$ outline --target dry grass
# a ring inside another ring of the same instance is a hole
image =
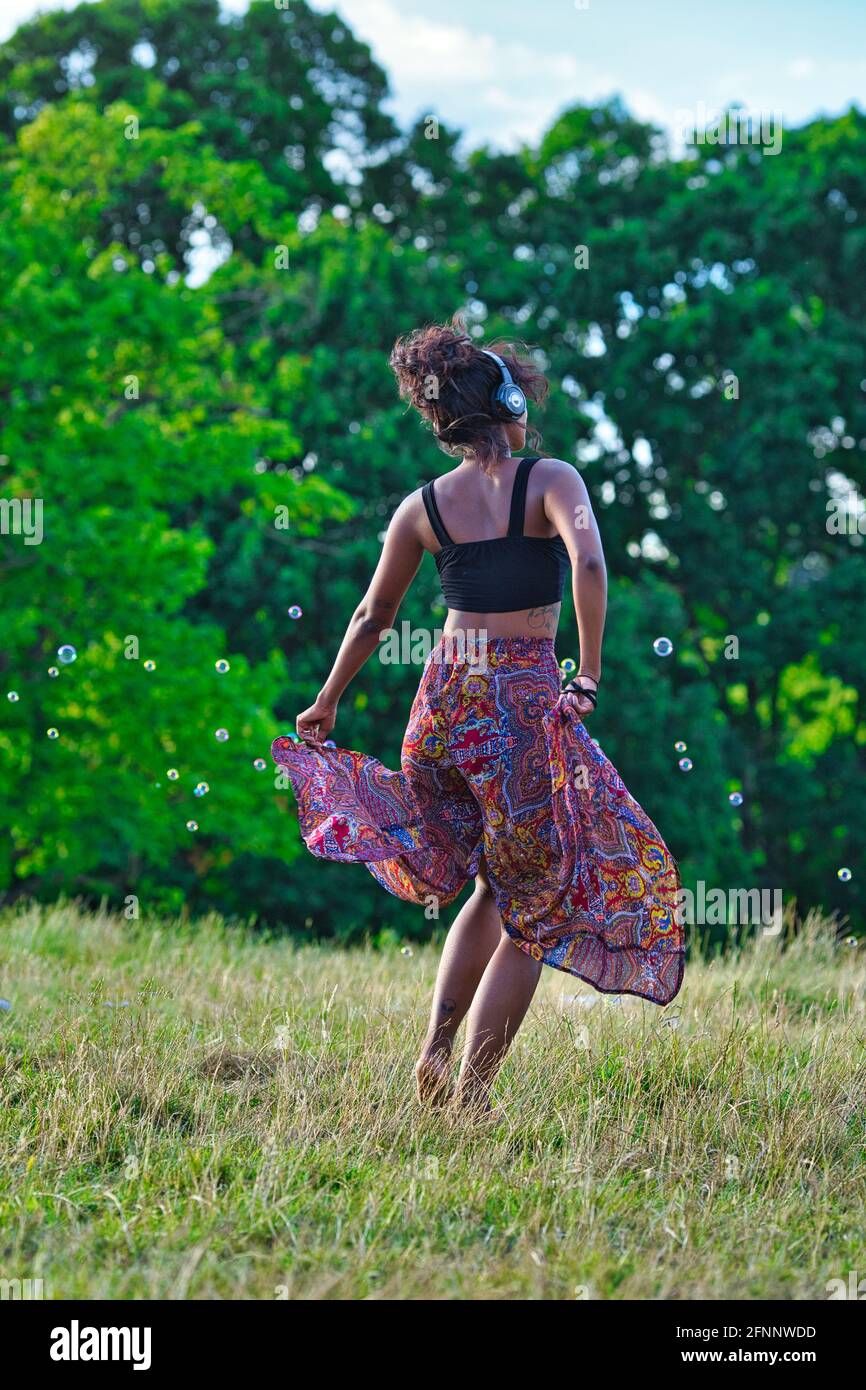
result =
[[[0,1278],[43,1278],[49,1297],[184,1298],[825,1298],[827,1281],[864,1268],[866,948],[836,947],[830,926],[812,919],[791,945],[765,937],[722,959],[692,961],[681,997],[665,1012],[630,998],[610,1000],[550,970],[501,1078],[497,1094],[506,1118],[481,1127],[417,1107],[411,1074],[436,964],[436,954],[334,950],[260,939],[210,919],[194,924],[135,922],[61,906],[23,909],[0,917],[0,991],[14,1006],[0,1017]]]

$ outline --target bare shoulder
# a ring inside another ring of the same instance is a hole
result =
[[[422,488],[417,488],[401,500],[392,514],[389,525],[389,530],[392,534],[405,537],[410,535],[420,537],[422,522],[426,515],[422,495]]]
[[[554,457],[541,456],[538,460],[533,470],[540,478],[553,480],[559,477],[579,476],[578,471],[573,463]]]
[[[585,488],[581,475],[575,465],[567,461],[553,457],[540,457],[533,471],[546,494],[570,496],[576,492],[583,492]]]

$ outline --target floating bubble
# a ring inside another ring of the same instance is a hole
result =
[[[154,660],[148,659],[143,664],[145,671],[151,672],[156,669],[156,664]]]
[[[169,780],[173,781],[178,780],[179,776],[178,770],[174,768],[170,768],[167,772],[167,776]]]
[[[229,740],[229,732],[224,728],[220,728],[215,731],[215,737],[217,741],[224,742]]]
[[[658,637],[653,643],[653,649],[656,655],[662,657],[667,657],[673,652],[673,645],[670,639],[666,637]]]
[[[401,948],[401,955],[407,957],[411,957],[413,954],[412,948],[405,946]]]
[[[265,760],[261,758],[256,758],[253,762],[253,766],[257,771],[261,771],[266,769],[267,765]]]
[[[728,797],[729,803],[734,806],[738,807],[742,805],[744,799],[742,793],[738,792],[731,792]]]
[[[187,831],[194,832],[198,830],[198,823],[194,820],[188,820],[186,824]]]
[[[336,743],[332,740],[325,740],[323,746],[331,748],[336,748]]]
[[[685,772],[691,771],[693,767],[693,763],[691,759],[686,757],[680,759],[678,765],[680,769]]]
[[[12,703],[19,702],[19,694],[15,691],[10,691],[7,695],[7,700]]]
[[[687,750],[687,744],[682,741],[677,741],[674,746],[676,751],[680,753],[685,753]]]
[[[12,1006],[10,1001],[4,999],[0,999],[0,1010],[8,1012],[11,1011]]]
[[[56,740],[59,736],[59,731],[55,728],[52,727],[47,730],[47,735],[49,739]]]
[[[218,673],[227,673],[230,669],[230,663],[225,659],[220,659],[215,662],[215,668]]]
[[[201,781],[194,787],[194,796],[201,797],[208,793],[209,789],[209,785],[206,781]]]
[[[571,658],[564,658],[560,663],[560,670],[565,674],[569,675],[576,671],[577,665],[575,661]]]
[[[850,937],[846,939],[845,944],[850,947],[856,947],[858,944],[858,939],[855,937]]]
[[[47,674],[51,679],[59,677],[59,670],[56,666],[52,666],[48,668]]]
[[[842,867],[837,872],[837,877],[840,881],[847,882],[851,880],[852,876],[852,871],[846,867]]]
[[[67,643],[59,647],[57,653],[58,658],[61,664],[70,664],[77,659],[77,652],[75,648]]]
[[[288,616],[294,620],[300,619],[302,616],[302,609],[297,605],[293,605],[288,610]]]

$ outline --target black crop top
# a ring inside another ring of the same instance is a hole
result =
[[[561,537],[526,537],[523,532],[528,473],[539,458],[535,456],[521,459],[514,479],[507,536],[490,539],[457,543],[452,540],[443,524],[436,502],[432,480],[422,488],[422,497],[428,518],[441,547],[434,555],[443,595],[450,609],[480,613],[509,612],[551,605],[561,600],[570,563],[567,549]]]

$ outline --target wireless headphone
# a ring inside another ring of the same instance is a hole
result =
[[[495,418],[503,420],[512,420],[519,419],[527,408],[525,394],[514,381],[503,360],[495,353],[486,349],[480,349],[498,364],[502,374],[502,381],[493,394],[491,400],[491,411]]]

